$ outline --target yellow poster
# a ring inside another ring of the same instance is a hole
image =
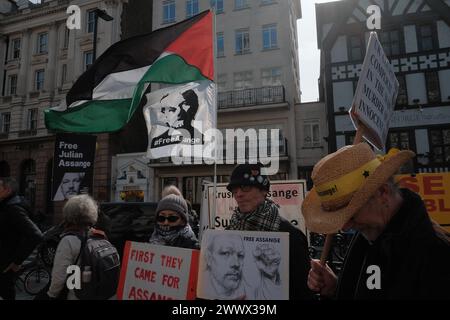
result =
[[[421,173],[413,176],[411,175],[397,175],[395,180],[400,182],[400,186],[408,188],[420,195],[424,202],[427,210],[431,218],[442,226],[446,231],[450,232],[450,173]]]

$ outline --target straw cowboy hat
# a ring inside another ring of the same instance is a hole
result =
[[[344,224],[363,207],[381,185],[394,175],[401,166],[416,155],[411,151],[405,150],[391,149],[387,155],[383,157],[375,155],[367,143],[361,143],[356,145],[346,146],[320,160],[314,167],[312,174],[314,186],[307,195],[302,205],[302,213],[305,219],[307,228],[311,231],[318,233],[334,233],[341,229]]]

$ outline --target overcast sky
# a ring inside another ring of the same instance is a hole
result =
[[[302,19],[298,20],[299,52],[300,81],[302,94],[301,98],[302,102],[318,101],[318,82],[320,67],[320,53],[317,44],[315,10],[315,3],[331,2],[339,0],[301,0],[302,14]]]

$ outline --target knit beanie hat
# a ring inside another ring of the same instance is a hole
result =
[[[156,214],[158,215],[160,211],[167,210],[171,210],[176,212],[183,218],[185,222],[188,222],[188,208],[186,202],[183,197],[172,194],[169,194],[160,200],[157,207]]]

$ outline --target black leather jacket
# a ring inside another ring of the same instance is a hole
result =
[[[37,245],[41,242],[43,237],[41,232],[38,228],[32,221],[29,216],[29,208],[22,198],[14,194],[0,201],[0,273],[13,262],[19,265],[28,257]]]

